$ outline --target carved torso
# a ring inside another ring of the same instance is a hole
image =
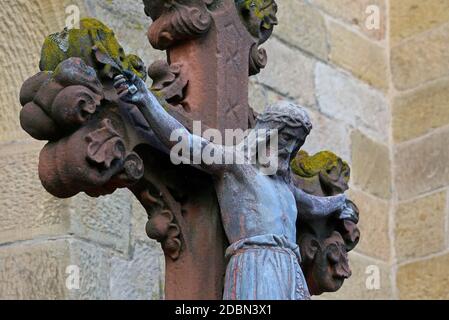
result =
[[[220,205],[223,224],[230,244],[242,239],[265,234],[273,234],[286,237],[290,241],[294,243],[296,239],[296,226],[297,210],[295,198],[288,185],[283,179],[277,176],[271,176],[263,175],[254,165],[235,165],[226,170],[219,177],[215,179],[215,186]]]

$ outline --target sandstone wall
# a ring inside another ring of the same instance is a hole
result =
[[[326,294],[319,298],[350,299],[449,298],[448,202],[449,168],[449,79],[449,9],[446,1],[390,0],[278,0],[280,24],[271,40],[265,46],[269,54],[269,66],[251,81],[251,105],[257,112],[278,99],[289,99],[308,107],[315,127],[305,148],[309,153],[327,149],[337,153],[352,165],[351,196],[360,207],[362,240],[351,256],[352,277],[337,294]],[[57,200],[45,192],[37,177],[38,152],[42,145],[29,139],[18,124],[18,92],[23,81],[37,71],[40,47],[45,36],[63,28],[68,4],[77,4],[82,14],[98,18],[113,28],[126,51],[141,55],[146,63],[163,57],[162,53],[151,49],[145,35],[149,22],[138,0],[5,0],[0,13],[2,86],[0,90],[0,260],[0,298],[81,298],[160,299],[163,295],[163,257],[158,245],[144,236],[145,212],[126,190],[97,200],[82,196],[67,200]],[[81,290],[68,290],[66,268],[70,265],[80,266]],[[371,15],[365,11],[369,5],[376,5],[380,14],[380,27],[370,31],[366,24]],[[371,281],[379,275],[379,284]]]
[[[408,0],[390,2],[390,36],[391,86],[390,99],[392,119],[392,148],[394,163],[393,172],[394,200],[394,233],[395,265],[393,269],[397,286],[396,297],[409,299],[432,298],[449,298],[448,202],[449,170],[449,101],[447,97],[449,93],[449,31],[449,1],[427,1]]]

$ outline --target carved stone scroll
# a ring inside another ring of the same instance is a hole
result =
[[[212,0],[208,1],[200,0],[174,0],[169,2],[157,0],[144,0],[145,10],[152,18],[154,22],[149,29],[148,34],[149,41],[155,49],[165,50],[178,44],[183,41],[191,40],[208,32],[212,23],[212,18],[207,6],[213,2]]]

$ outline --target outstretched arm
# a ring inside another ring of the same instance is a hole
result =
[[[170,150],[171,150],[180,143],[179,138],[184,144],[185,149],[189,150],[188,158],[192,163],[199,164],[202,168],[211,173],[215,173],[224,167],[209,163],[207,164],[202,161],[201,156],[203,151],[207,146],[212,147],[218,152],[224,152],[222,146],[215,145],[211,142],[200,137],[193,135],[179,122],[164,109],[156,98],[148,89],[144,81],[132,73],[125,71],[125,75],[116,76],[114,85],[121,99],[127,102],[134,104],[138,107],[156,135],[162,143]]]
[[[135,75],[129,72],[125,72],[126,77],[123,75],[116,76],[114,85],[121,99],[127,102],[135,104],[140,110],[159,139],[167,148],[171,149],[179,142],[170,140],[172,133],[176,131],[183,135],[185,139],[190,140],[191,133],[180,123],[174,118],[166,112],[159,102],[149,90],[143,80],[139,78]]]
[[[347,197],[343,194],[335,196],[325,197],[320,197],[311,195],[298,188],[295,188],[295,196],[297,204],[298,214],[300,218],[308,219],[312,219],[323,218],[328,216],[338,211],[340,212],[345,210]]]

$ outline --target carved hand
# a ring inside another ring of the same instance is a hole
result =
[[[295,195],[298,207],[298,214],[307,219],[313,219],[325,217],[329,216],[334,213],[338,211],[339,212],[345,210],[347,198],[345,194],[335,195],[337,196],[321,197],[308,194],[299,188],[296,188]]]
[[[338,219],[343,220],[350,220],[354,222],[354,223],[358,223],[358,217],[356,211],[355,213],[354,205],[350,200],[346,200],[346,201],[343,207],[338,213]]]
[[[119,75],[114,78],[114,86],[116,89],[119,96],[123,101],[137,105],[139,107],[143,107],[148,102],[147,97],[151,94],[146,86],[145,82],[141,78],[137,77],[134,73],[128,71],[124,71],[123,75]]]

